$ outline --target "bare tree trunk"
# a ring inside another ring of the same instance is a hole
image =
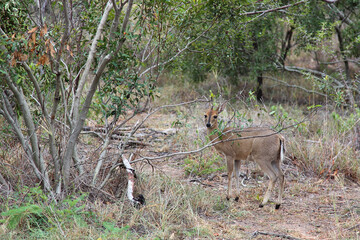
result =
[[[50,154],[51,154],[54,165],[54,169],[55,185],[59,184],[60,178],[60,173],[59,156],[57,150],[55,137],[56,133],[54,125],[54,121],[56,110],[55,104],[56,106],[55,100],[54,102],[54,106],[51,118],[48,112],[46,107],[46,103],[39,86],[37,80],[32,72],[32,71],[28,65],[24,62],[23,61],[22,65],[26,71],[36,91],[37,95],[38,101],[42,110],[42,114],[45,118],[48,129],[49,144]],[[56,86],[57,84],[58,86],[58,80],[57,82]],[[55,90],[58,91],[58,89]]]
[[[262,89],[263,81],[263,77],[262,73],[259,73],[257,77],[257,83],[258,83],[256,91],[256,95],[257,101],[262,102],[263,100],[263,93]]]
[[[131,155],[129,159],[129,160],[124,157],[126,156],[122,156],[122,160],[128,174],[127,196],[132,203],[136,206],[142,205],[145,205],[145,199],[143,195],[137,195],[139,196],[135,198],[133,194],[134,190],[135,180],[135,170],[131,167],[130,162],[132,158],[133,155]]]
[[[349,62],[347,60],[346,56],[345,56],[343,40],[341,32],[340,27],[335,27],[335,28],[337,35],[339,43],[339,45],[340,53],[344,63],[346,79],[347,83],[350,79],[350,75]]]
[[[262,92],[263,78],[262,73],[260,70],[257,74],[257,82],[256,95],[257,101],[262,102],[263,100],[263,90]],[[258,44],[257,39],[254,39],[253,46],[255,51],[258,51]],[[254,64],[258,64],[260,63],[256,63]]]
[[[31,162],[33,162],[36,169],[35,170],[36,175],[39,176],[45,190],[52,192],[48,175],[46,168],[46,165],[42,156],[40,152],[39,145],[38,136],[37,138],[36,130],[30,110],[30,109],[23,94],[22,89],[15,85],[10,76],[6,71],[2,71],[5,80],[7,84],[10,88],[14,95],[21,109],[23,116],[25,125],[27,128],[27,133],[30,139],[31,151],[26,147],[24,148],[25,152],[27,149],[28,156]],[[27,146],[24,136],[20,135],[21,130],[14,130],[18,133],[18,137],[22,137],[23,146]],[[12,125],[14,129],[14,126],[16,129],[16,125]]]
[[[348,95],[348,99],[351,105],[351,106],[355,106],[355,102],[353,94],[351,88],[353,84],[351,81],[349,63],[345,54],[343,40],[340,27],[335,27],[339,43],[339,47],[341,56],[343,60],[345,69],[345,74],[346,78],[345,81],[347,89],[346,90],[346,94]]]
[[[74,125],[68,141],[63,159],[63,175],[64,187],[66,191],[69,185],[71,159],[73,155],[75,145],[79,135],[82,129],[91,104],[94,95],[106,66],[110,61],[115,53],[120,50],[125,40],[124,38],[120,39],[116,48],[115,51],[108,50],[111,52],[108,54],[104,55],[104,57],[100,62],[99,66],[93,79],[90,88],[87,93],[84,104],[83,105],[81,111],[79,111],[80,103],[80,98],[85,81],[89,73],[92,61],[96,52],[97,41],[101,34],[109,13],[113,6],[112,2],[108,0],[108,2],[97,30],[97,34],[93,40],[87,63],[76,93],[72,110],[72,117]],[[127,27],[130,16],[130,14],[133,4],[133,0],[129,0],[126,14],[123,20],[122,31],[124,31]],[[115,22],[114,29],[118,29],[117,28],[116,24],[120,24]],[[110,41],[113,39],[107,39]]]
[[[106,6],[100,22],[98,26],[96,34],[92,41],[92,45],[91,45],[84,71],[83,72],[79,81],[78,87],[77,87],[73,101],[73,104],[71,110],[71,115],[73,122],[74,123],[78,121],[80,110],[79,112],[81,96],[82,95],[84,86],[87,79],[88,78],[91,66],[94,60],[97,47],[98,40],[99,40],[101,36],[106,22],[111,9],[113,8],[113,3],[109,0]]]
[[[282,56],[281,54],[279,61],[284,67],[286,59],[288,54],[291,47],[291,41],[293,33],[294,27],[291,26],[289,30],[287,31],[284,42],[283,42],[281,50]]]

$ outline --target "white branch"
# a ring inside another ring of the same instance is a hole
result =
[[[128,176],[127,196],[127,198],[136,206],[140,205],[144,205],[144,199],[142,195],[138,195],[140,196],[138,198],[134,198],[133,194],[134,190],[135,180],[135,173],[134,175],[135,170],[132,168],[129,160],[125,158],[124,154],[122,157],[122,159],[123,163],[126,169]],[[133,155],[131,155],[130,157],[130,161],[132,159]]]

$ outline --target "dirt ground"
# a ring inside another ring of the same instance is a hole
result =
[[[267,179],[261,177],[251,178],[243,183],[246,185],[241,187],[241,194],[239,202],[230,199],[230,213],[220,219],[209,216],[202,216],[205,223],[211,225],[215,233],[214,239],[230,239],[225,236],[240,236],[240,240],[245,236],[250,239],[360,239],[360,189],[358,184],[344,180],[339,177],[332,179],[319,179],[291,174],[290,170],[285,172],[286,176],[286,188],[282,205],[279,210],[275,210],[275,203],[266,204],[262,209],[258,207],[260,201],[257,196],[262,197],[266,189]],[[200,178],[187,178],[178,163],[168,162],[159,167],[165,174],[187,184],[198,184],[215,194],[223,195],[225,201],[225,196],[227,185],[227,178],[226,173]],[[278,194],[274,191],[273,198]]]

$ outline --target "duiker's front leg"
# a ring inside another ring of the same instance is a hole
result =
[[[236,192],[235,201],[238,201],[239,199],[240,194],[239,183],[239,177],[241,162],[240,160],[236,160],[234,161],[235,163],[235,171],[234,171],[236,187]]]
[[[234,165],[234,159],[231,157],[230,156],[226,156],[227,165],[228,177],[228,184],[227,199],[228,201],[231,197],[231,193],[232,183],[231,183],[233,171]]]

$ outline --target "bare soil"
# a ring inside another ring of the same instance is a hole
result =
[[[260,202],[258,198],[263,196],[267,186],[267,179],[259,177],[244,181],[245,185],[241,187],[241,193],[239,201],[230,200],[230,207],[224,217],[201,216],[203,220],[212,227],[215,233],[213,239],[232,239],[226,236],[238,236],[242,240],[246,235],[248,239],[360,239],[360,189],[358,184],[335,177],[335,179],[324,179],[286,174],[286,188],[282,205],[279,210],[275,210],[275,203],[270,203],[262,208],[258,207]],[[159,167],[164,173],[186,184],[200,184],[209,191],[223,196],[224,201],[227,201],[225,197],[227,185],[227,178],[226,173],[208,177],[186,177],[178,162],[170,162]],[[272,199],[278,192],[274,191]]]

